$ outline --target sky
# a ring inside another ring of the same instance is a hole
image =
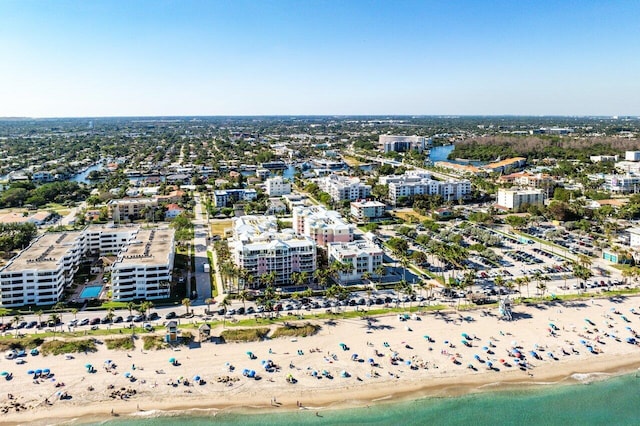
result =
[[[640,115],[640,1],[592,0],[491,1],[487,0],[297,0],[0,0],[0,117],[53,117],[230,115]]]

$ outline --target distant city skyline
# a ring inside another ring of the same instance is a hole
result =
[[[457,116],[480,115],[639,116],[640,110],[640,34],[637,23],[640,2],[621,1],[461,1],[273,1],[80,0],[2,0],[0,10],[0,117],[78,117],[133,116],[414,115]]]

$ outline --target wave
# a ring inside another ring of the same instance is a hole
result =
[[[592,383],[596,381],[601,381],[613,376],[609,373],[599,372],[595,372],[593,373],[575,373],[570,376],[570,378],[580,383],[587,384]]]

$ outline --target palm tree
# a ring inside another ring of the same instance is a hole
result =
[[[228,296],[224,298],[220,304],[220,306],[224,309],[225,313],[225,315],[223,315],[223,328],[225,327],[226,315],[227,310],[231,303],[229,300]]]
[[[37,310],[35,313],[35,314],[38,318],[38,328],[42,322],[42,318],[43,314],[44,314],[42,310]],[[36,329],[37,331],[37,328]]]
[[[531,282],[531,277],[527,275],[526,275],[522,277],[522,283],[526,286],[527,290],[527,298],[531,297],[530,296],[529,290],[529,286]]]
[[[215,303],[215,299],[211,298],[207,298],[206,297],[205,302],[207,305],[207,312],[210,313],[211,311],[210,306],[211,308],[211,304]]]
[[[402,266],[403,270],[403,281],[407,282],[406,281],[406,273],[407,269],[410,264],[409,258],[405,255],[407,254],[403,254],[400,258],[400,265]]]
[[[243,289],[239,294],[239,297],[243,304],[243,308],[247,309],[246,308],[246,301],[249,297],[249,293],[248,291]]]
[[[375,268],[374,273],[378,278],[378,285],[381,285],[382,281],[382,276],[383,278],[386,274],[386,268],[382,264]]]
[[[114,308],[109,308],[107,311],[106,316],[108,320],[109,323],[111,323],[115,315],[114,310]]]
[[[369,281],[369,284],[371,287],[372,283],[371,281],[373,276],[371,272],[367,271],[365,271],[362,275],[362,280],[365,281],[363,280]]]
[[[317,280],[318,284],[322,289],[326,289],[326,288],[328,281],[329,275],[329,271],[326,269],[317,269],[313,274],[314,278]]]
[[[54,313],[51,313],[49,317],[49,322],[53,322],[54,326],[53,325],[54,341],[55,339],[55,334],[58,322],[60,321],[60,317],[58,314]]]
[[[18,314],[13,317],[12,321],[16,329],[16,338],[18,334],[18,324],[23,321],[23,316]]]
[[[2,322],[0,323],[4,324],[4,318],[9,314],[9,310],[6,308],[0,308],[0,317]]]
[[[74,320],[77,320],[77,317],[78,309],[74,308],[71,311],[71,312],[74,316]]]
[[[136,304],[134,302],[130,301],[131,302],[128,302],[126,306],[129,311],[129,316],[132,316],[132,312],[135,308],[136,310]]]
[[[185,306],[186,311],[186,315],[189,315],[190,311],[189,312],[189,308],[191,304],[191,300],[188,298],[183,298],[181,302],[182,305]]]

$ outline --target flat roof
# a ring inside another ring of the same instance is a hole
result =
[[[175,231],[171,228],[155,228],[153,229],[141,229],[135,236],[134,240],[129,242],[122,250],[117,262],[123,265],[141,265],[166,264],[168,256],[172,251],[173,237]]]
[[[54,270],[62,258],[77,242],[82,233],[78,231],[76,232],[46,233],[36,240],[28,247],[16,256],[12,260],[4,269],[4,272],[30,270]]]

